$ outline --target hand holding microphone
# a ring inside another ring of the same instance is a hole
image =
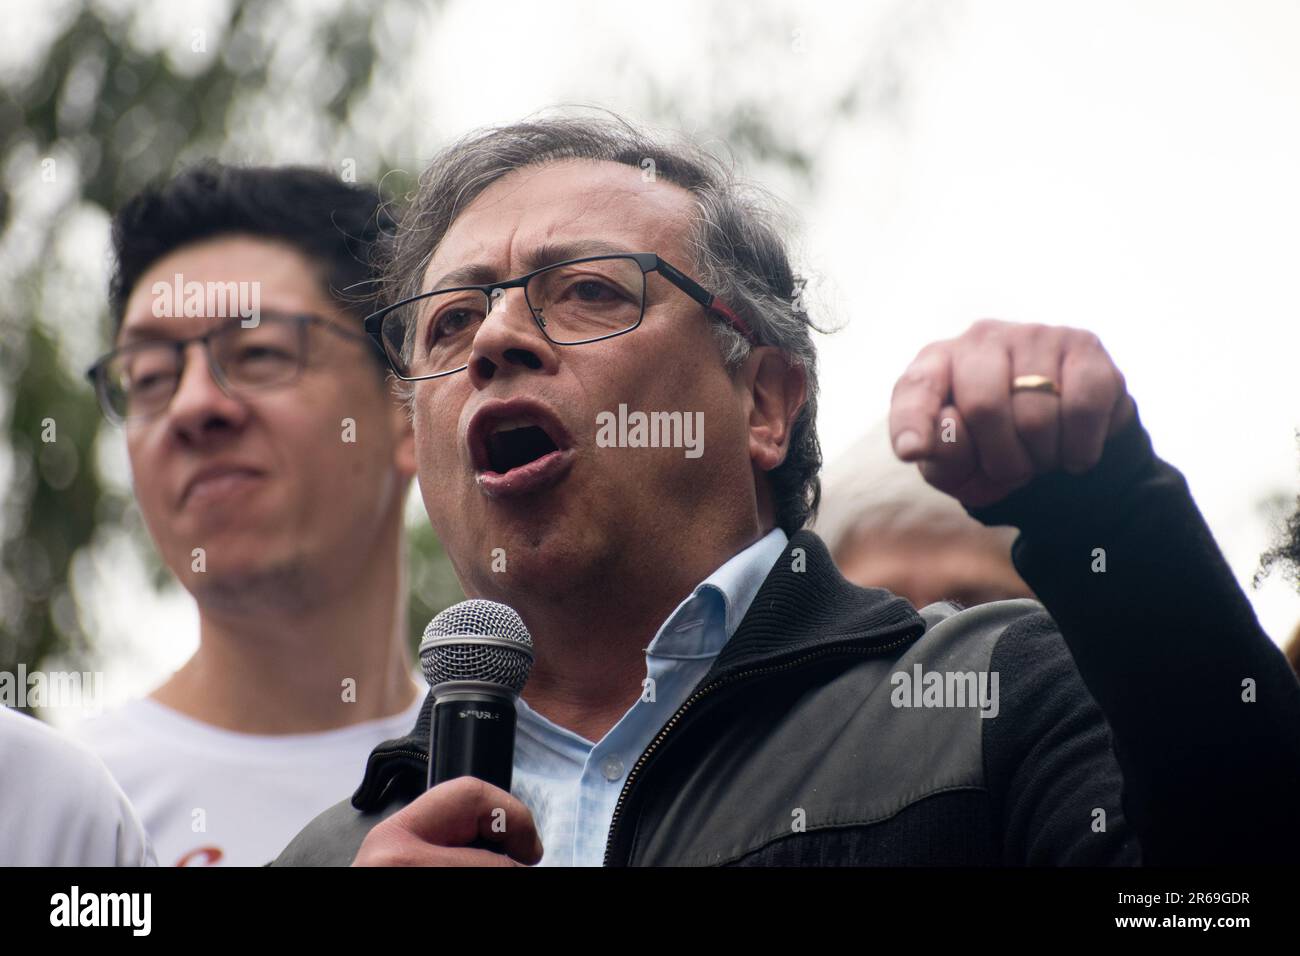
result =
[[[541,860],[543,848],[529,810],[511,794],[474,777],[462,777],[441,783],[371,829],[351,865],[356,866],[510,866],[533,865]],[[489,850],[473,845],[480,841],[501,851]]]
[[[516,717],[515,702],[529,675],[533,659],[531,637],[515,610],[499,603],[478,599],[466,601],[440,612],[427,627],[420,648],[421,665],[434,698],[427,791],[403,809],[376,825],[365,839],[352,865],[494,866],[536,864],[544,852],[530,811],[509,793],[512,777]]]

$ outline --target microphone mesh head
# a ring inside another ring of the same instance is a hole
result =
[[[431,688],[450,681],[470,681],[497,685],[517,695],[527,682],[533,660],[533,647],[531,637],[518,613],[507,605],[483,599],[472,599],[454,605],[437,614],[427,626],[420,647],[421,667]]]

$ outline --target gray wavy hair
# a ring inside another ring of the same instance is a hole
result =
[[[388,304],[419,293],[428,264],[456,217],[495,181],[521,168],[568,160],[610,161],[641,169],[691,192],[696,210],[690,242],[695,277],[748,322],[759,344],[777,347],[791,365],[803,367],[807,382],[807,400],[794,421],[786,459],[768,474],[778,524],[791,535],[815,516],[820,499],[821,450],[816,430],[818,390],[816,354],[810,331],[815,328],[802,303],[803,282],[794,275],[787,246],[787,217],[768,193],[735,177],[732,167],[685,138],[660,138],[614,114],[594,117],[561,116],[542,118],[472,132],[438,153],[421,177],[394,236],[382,248],[381,298]],[[711,323],[725,369],[733,373],[750,354],[751,346],[740,333],[721,320]]]

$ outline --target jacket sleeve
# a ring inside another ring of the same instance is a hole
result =
[[[983,763],[1003,865],[1138,865],[1141,861],[1140,849],[1122,807],[1123,782],[1106,721],[1088,692],[1053,619],[1041,610],[1020,617],[1005,627],[992,652],[988,669],[1000,675],[1001,688],[998,717],[983,722]]]
[[[1009,524],[1021,530],[1011,553],[1017,569],[1055,620],[1086,687],[1106,717],[1123,780],[1123,813],[1138,836],[1145,864],[1294,862],[1300,852],[1300,828],[1294,821],[1300,802],[1300,683],[1261,626],[1216,545],[1180,473],[1155,455],[1148,435],[1137,419],[1108,441],[1099,464],[1085,475],[1043,475],[997,504],[969,512],[986,525]]]

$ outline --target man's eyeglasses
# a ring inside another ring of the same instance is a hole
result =
[[[747,324],[715,296],[654,253],[589,256],[553,264],[514,279],[489,284],[453,287],[413,296],[366,317],[365,330],[382,349],[397,377],[410,381],[435,378],[465,370],[478,328],[507,289],[522,288],[531,316],[547,340],[557,345],[580,345],[621,335],[638,328],[645,314],[646,274],[655,271],[754,343],[756,339]]]
[[[107,417],[117,423],[147,419],[164,412],[178,388],[184,372],[187,346],[200,341],[206,353],[211,374],[222,390],[233,397],[245,392],[288,385],[296,381],[307,364],[308,326],[320,326],[348,339],[370,342],[367,336],[348,331],[317,315],[263,314],[256,325],[246,327],[238,317],[199,336],[178,340],[150,340],[131,343],[106,354],[86,372]]]

